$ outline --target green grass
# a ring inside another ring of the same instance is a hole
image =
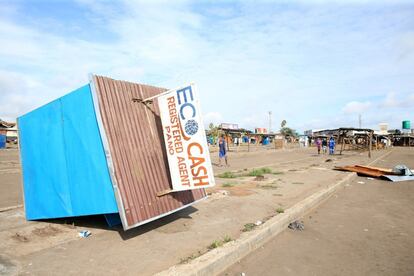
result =
[[[207,247],[209,250],[214,249],[220,247],[226,243],[227,243],[233,240],[230,236],[226,235],[222,238],[224,239],[219,240],[215,240]]]
[[[258,185],[259,188],[268,189],[277,189],[278,187],[277,185],[271,184],[261,184],[263,185]]]
[[[236,175],[232,172],[231,171],[227,171],[222,173],[218,175],[216,175],[220,178],[235,178],[238,176]]]
[[[225,237],[224,235],[223,242],[223,243],[227,243],[233,240],[230,236],[226,235]]]
[[[243,230],[242,228],[242,232],[246,232],[251,231],[256,227],[256,224],[252,223],[247,223],[246,225],[245,223]]]
[[[272,174],[277,175],[284,174],[284,172],[277,171],[273,171]]]
[[[284,213],[284,209],[282,207],[278,207],[276,210],[276,212],[280,214],[280,213]]]
[[[222,241],[218,240],[214,240],[208,247],[208,249],[212,249],[217,248],[221,246],[222,246]]]
[[[223,187],[233,187],[234,185],[234,183],[233,183],[225,182],[227,183],[223,183],[222,186]]]
[[[254,169],[250,171],[247,175],[250,176],[263,176],[264,174],[268,174],[272,173],[272,170],[270,168],[264,167],[262,168]]]

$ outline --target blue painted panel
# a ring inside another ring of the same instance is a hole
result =
[[[0,134],[0,148],[5,148],[6,146],[6,135]]]
[[[18,119],[21,157],[22,162],[26,216],[28,220],[111,213],[118,212],[113,190],[106,162],[105,155],[97,124],[89,84],[63,97],[23,116]]]

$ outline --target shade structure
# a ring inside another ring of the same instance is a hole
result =
[[[160,88],[91,75],[90,83],[54,101],[18,118],[23,179],[26,219],[31,220],[102,214],[111,214],[118,213],[125,230],[148,222],[184,208],[206,197],[204,189],[171,193],[159,197],[158,193],[171,187],[171,182],[163,140],[159,111],[156,103],[150,104],[136,103],[132,99],[153,96],[165,90]]]

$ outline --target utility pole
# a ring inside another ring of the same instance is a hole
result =
[[[272,112],[270,111],[268,112],[269,116],[269,128],[268,132],[270,135],[271,131],[271,118]]]
[[[362,117],[360,113],[358,117],[359,119],[359,128],[362,128]]]

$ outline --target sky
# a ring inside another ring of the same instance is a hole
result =
[[[302,132],[308,129],[347,127],[358,127],[358,114],[362,119],[362,127],[378,128],[379,123],[388,123],[390,128],[401,128],[401,120],[414,120],[414,1],[213,1],[107,1],[87,0],[65,1],[42,1],[0,0],[0,118],[13,121],[18,117],[87,83],[89,74],[93,73],[119,79],[174,89],[192,82],[197,84],[205,124],[236,123],[242,128],[269,127],[269,111],[271,111],[272,130],[279,130],[281,120],[286,120],[288,126]]]

